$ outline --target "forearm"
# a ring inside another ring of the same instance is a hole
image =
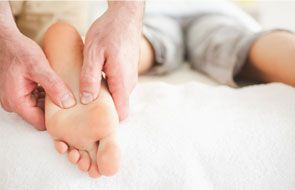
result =
[[[14,20],[10,7],[9,2],[7,1],[0,1],[0,36],[2,36],[6,34],[9,34],[15,31],[18,31],[17,27]]]

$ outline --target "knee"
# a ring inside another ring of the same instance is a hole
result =
[[[154,51],[154,58],[159,67],[155,66],[154,68],[157,74],[164,74],[169,71],[175,68],[183,61],[184,57],[184,51],[183,32],[181,27],[176,20],[169,17],[163,16],[149,16],[144,21],[144,25],[143,32],[146,38],[151,45]]]

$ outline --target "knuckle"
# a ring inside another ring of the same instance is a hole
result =
[[[51,89],[55,89],[61,86],[61,84],[57,79],[50,77],[48,81],[49,85],[50,90]]]
[[[45,81],[47,81],[42,84],[44,89],[49,92],[50,90],[50,92],[55,91],[55,93],[56,93],[60,92],[56,89],[60,89],[63,85],[63,84],[59,79],[52,75],[51,76],[50,75],[46,76],[45,77]]]
[[[95,75],[95,73],[99,70],[95,70],[98,68],[94,65],[96,64],[87,64],[87,65],[83,67],[83,69],[81,73],[83,76],[94,75]]]
[[[85,66],[85,71],[90,72],[88,73],[93,73],[98,72],[98,63],[95,63],[93,60],[93,63],[88,64],[86,68]]]
[[[98,74],[92,73],[82,72],[81,75],[81,79],[80,79],[82,84],[90,84],[97,83],[99,82],[99,78]]]

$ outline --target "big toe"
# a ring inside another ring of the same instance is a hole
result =
[[[115,136],[114,135],[110,135],[110,136],[100,140],[98,149],[97,154],[97,163],[99,170],[99,172],[103,175],[107,176],[111,176],[115,174],[118,171],[120,163],[120,155],[119,148],[115,140]]]

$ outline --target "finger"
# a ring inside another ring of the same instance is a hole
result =
[[[37,107],[41,108],[41,109],[44,113],[45,109],[45,93],[44,89],[40,86],[36,86],[38,87],[34,89],[32,93],[32,94],[37,100]]]
[[[19,114],[23,119],[35,127],[36,129],[41,130],[45,130],[44,112],[38,107],[36,105],[36,98],[32,95],[30,94],[26,96],[21,100],[16,102],[15,108],[15,112]]]
[[[39,98],[45,98],[46,93],[45,92],[43,88],[44,87],[38,86],[33,90],[32,94],[36,97]]]
[[[87,46],[84,50],[84,57],[83,64],[81,72],[80,81],[80,100],[82,104],[88,104],[97,98],[98,96],[101,83],[101,74],[102,66],[104,62],[104,58],[103,53],[102,51],[95,51],[96,49],[94,46],[90,45],[91,46]]]
[[[31,75],[32,79],[40,84],[45,90],[47,94],[55,104],[63,108],[68,108],[73,107],[76,103],[74,97],[71,92],[63,81],[52,69],[47,62],[43,64],[42,63],[42,68],[39,67],[39,69],[35,69],[31,71]]]
[[[55,148],[57,151],[58,152],[61,154],[63,154],[67,152],[68,150],[68,145],[65,143],[61,141],[57,140],[54,141]]]
[[[45,92],[43,87],[39,85],[37,85],[36,90],[39,92]]]
[[[127,89],[125,87],[122,83],[122,81],[118,81],[118,79],[116,76],[115,80],[111,78],[107,78],[108,87],[114,101],[117,112],[119,116],[120,121],[124,120],[128,115],[129,105],[129,101]]]
[[[37,107],[39,107],[44,113],[45,109],[45,98],[38,98],[37,101]]]

